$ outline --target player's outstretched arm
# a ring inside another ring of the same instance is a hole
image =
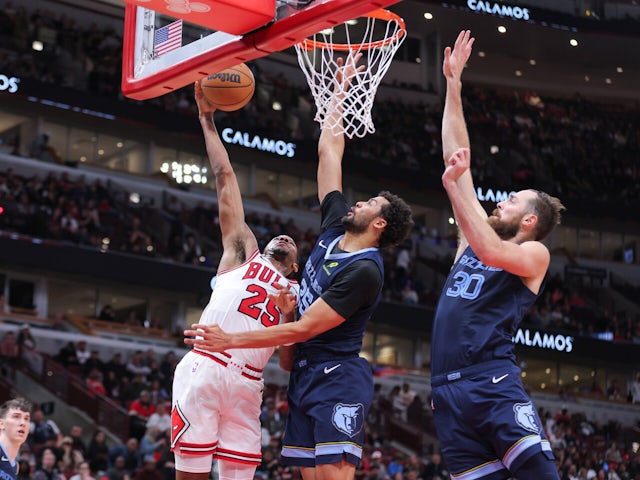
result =
[[[470,30],[464,30],[459,33],[453,48],[447,46],[444,52],[443,71],[446,81],[446,93],[442,124],[442,135],[443,157],[446,169],[448,161],[457,150],[461,148],[470,149],[470,142],[463,110],[462,97],[462,86],[461,75],[470,57],[475,39],[471,35]],[[473,181],[470,169],[466,169],[458,179],[458,186],[462,193],[468,197],[470,202],[474,203],[475,210],[481,218],[486,219],[488,215],[476,199]],[[463,230],[459,230],[459,242],[456,259],[461,255],[468,243]],[[452,204],[456,220],[458,216],[455,205]]]
[[[356,66],[362,55],[361,53],[353,55],[351,52],[345,59],[341,57],[336,60],[337,66],[336,75],[331,102],[334,104],[329,109],[333,118],[327,119],[324,123],[319,140],[318,147],[319,164],[317,173],[318,197],[321,204],[327,194],[333,191],[342,191],[342,161],[345,145],[344,135],[342,131],[342,117],[343,113],[340,101],[348,89],[353,78],[364,66]],[[338,133],[331,126],[337,125]]]
[[[206,325],[194,324],[191,329],[184,330],[185,339],[184,343],[207,351],[222,351],[234,348],[258,348],[292,344],[303,342],[341,324],[345,319],[329,306],[323,299],[319,298],[310,306],[298,322],[280,324],[260,330],[232,333],[225,332],[217,325]]]
[[[203,93],[200,83],[195,82],[195,98],[199,112],[199,120],[203,131],[207,152],[212,170],[215,176],[219,213],[219,220],[222,236],[222,241],[224,250],[219,269],[230,268],[244,261],[248,255],[257,248],[257,242],[254,235],[246,224],[241,195],[236,176],[229,159],[228,154],[218,134],[213,118],[215,108],[208,102]]]
[[[550,262],[550,255],[547,248],[541,243],[537,241],[529,241],[518,243],[502,240],[486,220],[477,215],[475,203],[479,203],[475,197],[471,199],[461,191],[459,179],[469,171],[471,154],[469,149],[461,148],[456,151],[448,160],[442,177],[443,185],[458,216],[459,227],[467,240],[480,260],[486,265],[499,268],[528,280],[536,281],[536,289],[539,285],[539,281],[544,275]]]

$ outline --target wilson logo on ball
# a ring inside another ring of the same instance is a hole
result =
[[[214,74],[208,77],[208,80],[218,80],[222,82],[229,82],[239,84],[241,83],[241,78],[240,74],[234,73],[221,72],[221,73]]]

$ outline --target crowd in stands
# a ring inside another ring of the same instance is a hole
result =
[[[631,206],[640,201],[640,174],[637,160],[640,155],[640,127],[637,101],[624,104],[608,104],[591,101],[577,94],[572,98],[542,97],[533,91],[516,91],[476,86],[465,90],[464,101],[474,152],[474,177],[479,185],[518,189],[531,186],[552,192],[567,201],[573,199],[604,204],[613,201]],[[41,8],[30,9],[9,1],[0,13],[1,34],[3,48],[0,52],[0,68],[20,76],[32,76],[40,80],[126,101],[119,91],[122,37],[112,26],[82,23],[67,15]],[[349,143],[347,151],[353,170],[377,178],[395,178],[417,188],[438,186],[441,172],[440,121],[442,106],[391,99],[376,101],[372,112],[377,133]],[[274,137],[298,139],[311,136],[314,129],[312,101],[308,89],[293,84],[281,74],[272,75],[253,64],[258,85],[264,85],[269,92],[267,102],[260,98],[230,118],[251,129],[258,128]],[[195,105],[190,90],[182,89],[146,102],[164,109],[195,116]],[[33,39],[44,39],[43,51],[32,50]],[[277,112],[270,107],[275,98],[283,107]]]
[[[97,424],[90,433],[77,424],[64,431],[40,409],[33,412],[29,439],[19,453],[19,480],[173,480],[175,476],[174,458],[170,448],[170,395],[145,389],[129,402],[127,407],[134,422],[129,438],[113,440]],[[373,403],[366,424],[367,434],[362,461],[356,473],[357,480],[448,480],[450,475],[438,449],[428,399],[417,393],[406,383],[383,393],[377,383]],[[562,480],[640,480],[640,449],[637,442],[640,426],[624,428],[615,421],[600,423],[587,418],[579,410],[579,404],[572,404],[571,410],[565,405],[557,413],[539,408],[539,414],[556,459],[556,465]],[[266,384],[260,418],[262,430],[262,461],[255,474],[255,480],[290,480],[302,478],[297,469],[280,465],[278,459],[287,411],[286,387]],[[397,422],[426,434],[419,450],[393,442],[389,425]]]
[[[0,218],[0,229],[42,238],[53,239],[102,250],[116,251],[216,269],[222,251],[216,204],[200,201],[191,209],[173,195],[168,194],[162,208],[130,204],[127,193],[110,182],[94,181],[88,183],[82,175],[74,177],[65,172],[25,177],[16,174],[10,168],[0,172],[0,198],[4,211]],[[557,277],[548,283],[543,296],[525,318],[525,323],[588,335],[609,332],[613,341],[640,342],[640,319],[636,313],[621,311],[609,311],[598,304],[596,297],[580,286],[574,286]],[[448,240],[427,236],[418,225],[411,238],[398,247],[384,252],[385,273],[384,298],[388,301],[435,307],[437,285],[420,274],[415,265],[421,260],[416,254],[416,245],[425,241],[447,244]],[[302,232],[292,219],[284,220],[276,215],[247,213],[247,222],[254,232],[262,250],[270,238],[284,232],[296,239],[299,249],[299,263],[304,264],[318,234],[311,229]],[[144,325],[134,310],[126,318],[116,318],[111,306],[105,305],[99,319],[136,326]],[[438,273],[446,275],[450,262]]]

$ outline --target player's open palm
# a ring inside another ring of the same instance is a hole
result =
[[[471,54],[473,44],[475,40],[471,35],[470,30],[461,31],[456,40],[453,50],[448,46],[446,47],[444,52],[443,71],[444,76],[448,79],[460,79],[464,68]]]
[[[470,160],[471,156],[470,149],[466,148],[458,148],[447,161],[445,170],[442,177],[443,184],[446,185],[448,182],[455,183],[461,175],[470,168]]]

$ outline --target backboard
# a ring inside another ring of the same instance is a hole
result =
[[[230,67],[286,49],[321,31],[341,24],[374,10],[394,4],[400,0],[126,0],[123,57],[122,92],[126,97],[141,100],[157,97],[190,84],[202,78]]]

